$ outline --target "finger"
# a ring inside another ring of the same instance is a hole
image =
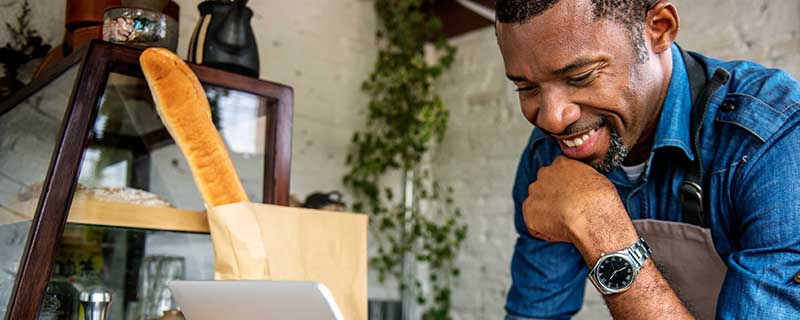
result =
[[[556,165],[556,164],[551,164],[551,166],[544,166],[539,168],[537,172],[537,181],[545,179],[553,170],[553,167],[557,166]]]
[[[529,231],[533,237],[535,237],[542,240],[549,241],[551,240],[544,234],[539,232],[537,232],[531,229],[529,229]]]
[[[578,160],[574,159],[561,155],[559,156],[558,156],[554,162],[553,167],[556,167],[562,169],[565,167],[569,166],[580,165],[586,165],[586,164]]]
[[[529,197],[525,199],[522,205],[522,209],[523,217],[527,222],[528,219],[528,215],[530,214],[531,202],[532,201],[530,197]]]

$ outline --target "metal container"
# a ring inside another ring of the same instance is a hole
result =
[[[99,287],[91,287],[86,290],[81,292],[79,296],[79,300],[84,310],[84,320],[107,320],[108,310],[112,300],[111,292],[106,288],[97,286]]]

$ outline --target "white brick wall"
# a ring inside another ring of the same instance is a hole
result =
[[[377,53],[374,38],[376,22],[372,1],[356,0],[324,1],[303,0],[289,1],[251,1],[247,4],[254,12],[252,23],[260,53],[261,78],[285,84],[295,88],[292,172],[292,192],[304,197],[309,193],[316,190],[342,189],[341,180],[344,170],[345,151],[356,128],[362,128],[364,119],[361,113],[369,100],[360,90],[361,82],[368,76]],[[197,6],[200,0],[176,0],[181,8],[179,53],[185,56],[192,31],[199,17]]]
[[[471,231],[460,259],[463,266],[462,277],[454,292],[454,315],[456,319],[500,319],[504,313],[505,295],[510,284],[509,263],[515,237],[513,226],[513,207],[510,194],[518,158],[532,128],[519,112],[519,103],[507,80],[492,27],[487,28],[452,39],[459,51],[454,67],[440,82],[442,95],[451,112],[450,124],[444,144],[437,149],[435,168],[439,178],[455,186],[455,199],[464,212]],[[724,59],[751,59],[767,65],[786,69],[796,77],[800,77],[800,1],[793,0],[771,1],[712,0],[704,1],[677,0],[677,5],[682,25],[678,41],[684,48]],[[582,319],[604,319],[610,317],[602,299],[588,283],[584,308],[575,318]]]
[[[456,199],[470,226],[470,233],[461,256],[462,276],[454,291],[454,316],[458,319],[498,319],[502,317],[506,291],[510,283],[508,266],[515,236],[512,223],[511,187],[519,155],[531,129],[519,112],[517,98],[504,76],[503,66],[492,28],[487,28],[453,39],[460,50],[455,65],[439,84],[443,98],[451,111],[450,127],[446,138],[433,157],[435,170],[442,179],[454,186]],[[295,107],[292,168],[292,192],[304,196],[315,190],[342,189],[341,178],[345,171],[344,160],[352,133],[363,126],[363,111],[369,99],[360,91],[360,85],[370,72],[376,52],[373,38],[376,22],[371,0],[297,0],[293,1],[250,1],[248,5],[254,10],[253,26],[256,32],[261,58],[261,78],[284,83],[295,88]],[[700,1],[676,0],[682,20],[682,30],[678,40],[685,48],[725,59],[752,59],[768,65],[787,69],[796,77],[800,77],[800,0],[712,0]],[[58,45],[63,31],[64,1],[33,0],[33,24],[51,44]],[[185,56],[188,41],[198,17],[197,0],[178,0],[181,10],[181,29],[178,53]],[[592,319],[609,317],[600,297],[589,286],[585,307],[577,318]],[[13,21],[18,8],[18,0],[0,1],[0,21]],[[370,296],[391,296],[385,290],[373,284],[370,289]],[[4,27],[0,26],[0,46],[9,40]]]
[[[261,78],[285,84],[294,88],[295,97],[291,191],[303,197],[312,191],[342,189],[341,180],[344,170],[344,151],[348,147],[352,133],[363,125],[363,112],[368,100],[359,87],[371,70],[377,52],[374,39],[376,24],[372,1],[360,0],[317,1],[313,0],[294,0],[290,1],[251,1],[247,4],[254,12],[252,23],[260,53]],[[64,27],[65,1],[31,0],[31,24],[53,48],[61,43]],[[176,0],[181,9],[179,46],[177,53],[185,58],[190,37],[199,17],[198,5],[201,0]],[[2,0],[0,4],[0,22],[16,23],[16,17],[21,7],[21,0]],[[11,40],[4,24],[0,24],[0,46]]]
[[[291,193],[299,196],[301,200],[314,191],[345,190],[340,180],[347,168],[344,163],[352,134],[364,124],[364,111],[369,99],[360,89],[362,81],[367,78],[372,69],[377,52],[374,39],[377,23],[372,1],[356,0],[321,1],[317,0],[294,0],[290,1],[251,1],[247,4],[254,12],[252,23],[258,45],[261,68],[260,78],[285,84],[294,88],[293,147],[291,181]],[[181,7],[179,54],[185,56],[192,31],[199,17],[197,6],[200,0],[175,0]],[[370,273],[370,297],[394,297],[395,293],[377,284],[377,277]],[[345,191],[345,198],[348,202],[352,199]]]
[[[38,35],[42,37],[44,42],[50,44],[53,48],[61,44],[63,35],[64,28],[65,6],[66,1],[29,0],[31,5],[30,22],[30,26],[34,29],[38,31]],[[0,33],[0,46],[5,46],[11,39],[11,34],[4,23],[10,23],[15,29],[17,26],[17,19],[22,7],[22,0],[0,0]],[[33,62],[28,68],[24,68],[20,70],[20,79],[27,82],[35,71]],[[4,70],[0,69],[0,74],[4,74]]]
[[[376,19],[372,1],[360,0],[317,1],[313,0],[271,1],[258,0],[247,3],[254,12],[252,22],[260,54],[261,69],[260,78],[285,84],[294,88],[293,146],[291,187],[293,192],[303,198],[313,191],[344,190],[340,180],[346,169],[344,162],[353,132],[364,125],[363,112],[369,99],[360,91],[361,83],[371,71],[377,51],[375,44]],[[54,47],[60,44],[64,26],[65,1],[31,0],[32,14],[32,26]],[[201,0],[176,0],[181,9],[178,55],[185,57],[192,32],[199,18],[198,4]],[[0,22],[14,22],[21,6],[21,0],[0,0]],[[196,194],[176,194],[182,199],[171,199],[183,207],[200,207]],[[11,39],[4,25],[0,23],[0,46]],[[392,296],[379,286],[370,290],[372,295]],[[165,176],[175,176],[177,172],[161,172]],[[168,170],[172,166],[162,165],[159,169]],[[249,179],[243,171],[243,180]]]

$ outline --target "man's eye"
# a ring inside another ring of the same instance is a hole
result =
[[[518,92],[534,92],[538,91],[538,87],[536,86],[527,86],[523,87],[519,87],[515,90]]]
[[[591,83],[596,77],[594,72],[590,72],[574,77],[569,78],[569,82],[571,85],[580,86],[585,86]]]

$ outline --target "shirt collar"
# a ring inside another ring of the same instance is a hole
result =
[[[683,151],[689,160],[694,160],[694,155],[691,149],[690,134],[689,130],[692,105],[691,91],[687,72],[681,50],[676,44],[672,44],[672,59],[673,67],[667,94],[663,104],[654,139],[653,152],[661,148],[674,147]]]

